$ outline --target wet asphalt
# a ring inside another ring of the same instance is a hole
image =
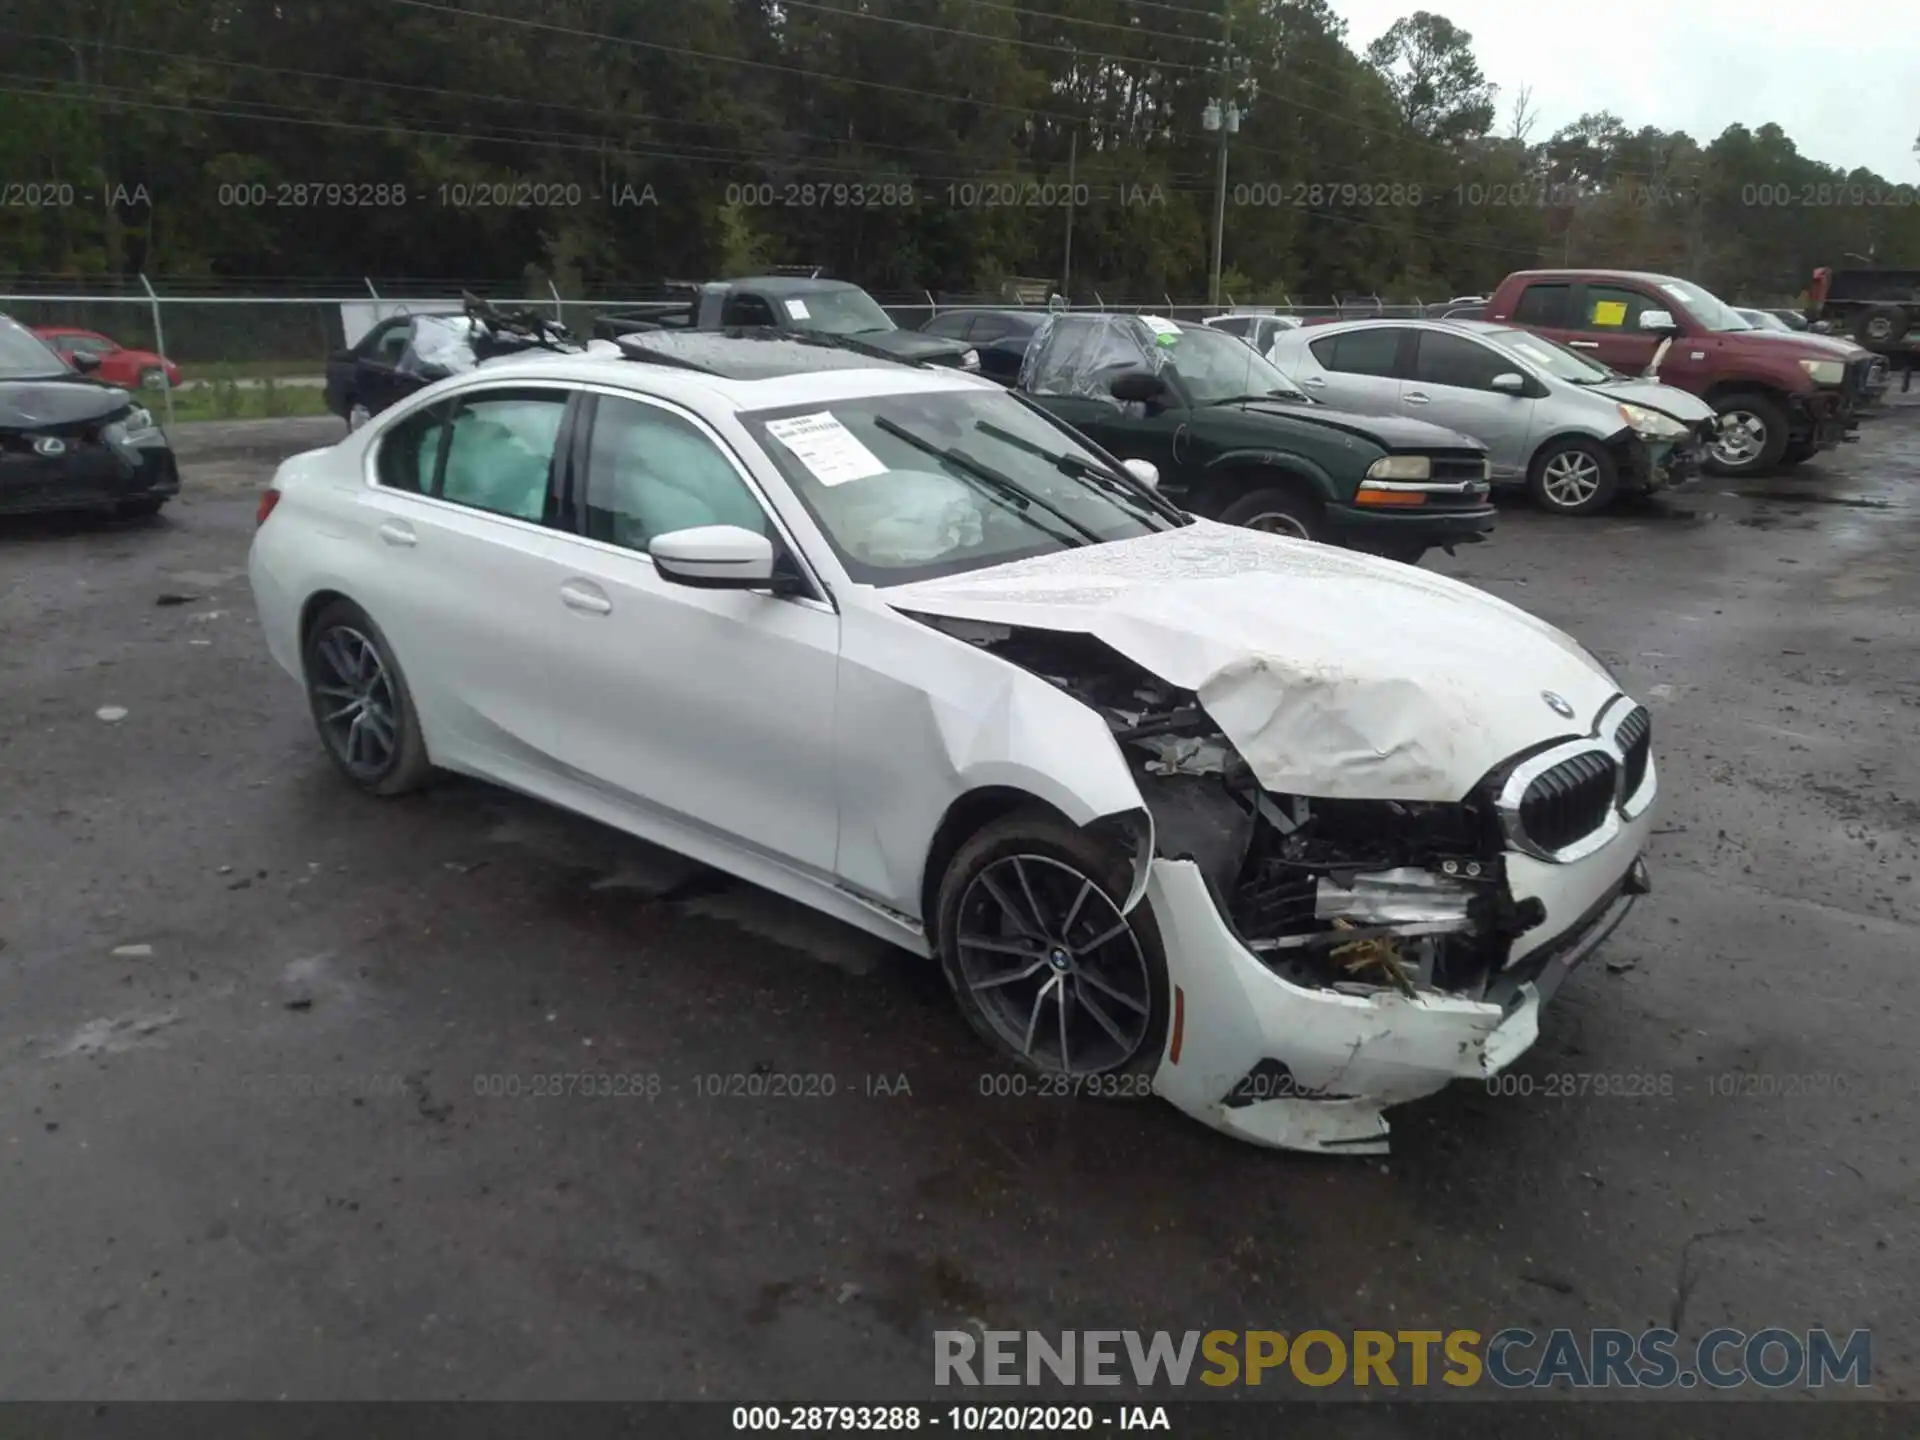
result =
[[[1920,1399],[1915,1009],[1920,874],[1920,394],[1866,424],[1861,442],[1768,482],[1698,487],[1584,524],[1509,505],[1491,544],[1428,562],[1566,626],[1652,707],[1663,791],[1650,898],[1559,997],[1504,1094],[1466,1083],[1395,1114],[1392,1157],[1338,1160],[1263,1152],[1222,1139],[1158,1102],[992,1097],[995,1067],[923,963],[592,824],[465,780],[398,803],[352,794],[324,761],[296,688],[265,658],[243,573],[256,493],[279,457],[338,436],[330,418],[182,426],[183,497],[155,524],[0,521],[0,1395],[15,1398],[930,1398],[934,1329],[1627,1327],[1873,1329],[1875,1393]],[[745,1098],[725,1076],[804,1076],[805,1098]]]

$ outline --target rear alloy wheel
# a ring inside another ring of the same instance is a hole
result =
[[[163,369],[156,367],[149,367],[140,371],[138,378],[139,385],[145,389],[163,389],[166,384],[166,375]]]
[[[304,666],[311,711],[323,742],[335,765],[357,786],[377,795],[394,796],[420,787],[432,770],[405,679],[377,627],[359,608],[346,601],[334,601],[316,617],[303,644]]]
[[[1725,477],[1744,478],[1768,473],[1778,465],[1787,447],[1789,426],[1785,412],[1773,399],[1759,393],[1742,393],[1725,396],[1714,403],[1719,419],[1715,437],[1709,442],[1706,466],[1712,473]]]
[[[1318,541],[1324,536],[1324,508],[1318,501],[1286,489],[1269,488],[1243,495],[1225,508],[1220,515],[1221,522],[1289,538]]]
[[[1077,1076],[1150,1072],[1159,1062],[1167,1030],[1166,967],[1160,936],[1144,901],[1129,915],[1121,913],[1129,872],[1125,860],[1053,815],[1033,810],[1010,816],[983,829],[954,856],[941,886],[937,916],[938,954],[961,1011],[988,1042],[1022,1068],[1050,1075]]]
[[[1551,443],[1534,458],[1529,475],[1529,488],[1537,504],[1547,510],[1564,515],[1591,515],[1609,506],[1618,492],[1617,470],[1613,459],[1604,448],[1589,440],[1571,438]]]

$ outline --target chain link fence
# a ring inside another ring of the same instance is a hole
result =
[[[457,311],[466,292],[499,304],[544,309],[577,335],[589,335],[596,314],[663,298],[659,285],[565,293],[555,286],[503,285],[444,279],[234,281],[196,280],[156,286],[144,279],[0,277],[0,309],[25,326],[93,331],[124,349],[162,355],[180,368],[179,387],[320,386],[330,354],[358,339],[371,324],[393,315]],[[1293,315],[1298,318],[1409,318],[1442,312],[1447,306],[1420,301],[1388,302],[1376,296],[1327,297],[1329,303],[1276,303],[1218,306],[1168,295],[1107,297],[1094,290],[1092,301],[1023,303],[1002,293],[880,291],[874,297],[898,326],[917,329],[942,311],[964,308],[1155,314],[1192,322],[1237,310]],[[150,383],[172,422],[175,398],[162,369],[125,362],[109,373],[123,383]]]

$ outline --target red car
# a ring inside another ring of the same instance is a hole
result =
[[[71,365],[75,353],[88,353],[98,357],[97,378],[120,386],[153,388],[178,386],[182,380],[178,365],[153,352],[123,347],[113,340],[96,332],[76,328],[43,326],[34,328],[34,333]]]

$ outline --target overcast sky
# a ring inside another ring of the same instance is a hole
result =
[[[1718,0],[1608,0],[1588,6],[1557,0],[1330,0],[1331,8],[1348,22],[1348,44],[1360,51],[1401,16],[1425,8],[1444,15],[1472,35],[1472,48],[1488,78],[1499,87],[1499,129],[1505,130],[1517,88],[1530,84],[1538,118],[1531,138],[1538,142],[1587,111],[1612,110],[1632,130],[1648,124],[1686,131],[1704,145],[1733,124],[1778,123],[1805,156],[1844,167],[1867,165],[1890,181],[1920,186],[1920,166],[1911,149],[1920,125],[1920,4],[1913,0],[1822,0],[1812,5]]]

